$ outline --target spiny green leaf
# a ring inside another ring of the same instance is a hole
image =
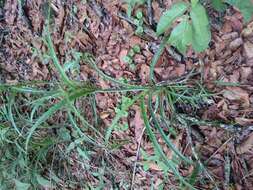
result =
[[[188,20],[183,20],[182,22],[175,27],[172,31],[168,42],[177,48],[181,53],[185,54],[186,50],[187,50],[187,46],[191,44],[192,40],[192,27]]]
[[[207,15],[205,8],[199,3],[197,5],[193,7],[190,13],[190,16],[192,20],[193,30],[193,38],[192,45],[194,50],[198,52],[200,52],[206,49],[211,39],[211,35],[208,18]]]
[[[62,140],[67,141],[71,141],[71,138],[70,131],[64,127],[63,127],[59,129],[58,135]]]
[[[166,31],[170,26],[175,19],[184,14],[187,9],[189,5],[187,3],[183,2],[178,2],[180,3],[175,3],[169,10],[165,11],[163,15],[161,17],[158,23],[156,33],[157,31],[157,35],[160,35]]]

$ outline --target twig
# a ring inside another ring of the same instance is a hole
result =
[[[216,155],[228,142],[233,139],[233,136],[231,137],[218,148],[208,159],[208,160],[204,162],[207,163],[208,163],[214,155]]]
[[[228,149],[227,152],[225,156],[225,170],[224,168],[225,176],[225,184],[224,182],[225,189],[229,189],[230,178],[231,172],[231,161],[229,156]]]
[[[150,25],[153,26],[154,25],[153,14],[152,4],[152,0],[147,0],[148,12],[148,20]]]
[[[104,16],[103,8],[99,5],[98,4],[97,2],[93,0],[89,0],[88,2],[91,6],[97,15],[101,18],[105,17]]]
[[[134,184],[136,171],[137,165],[138,159],[139,161],[140,150],[142,138],[145,130],[145,128],[144,126],[140,136],[138,140],[138,144],[136,152],[136,159],[134,165],[133,173],[132,175],[131,188],[129,189],[134,190]]]

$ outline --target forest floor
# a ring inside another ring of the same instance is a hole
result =
[[[173,0],[153,1],[151,5],[136,6],[132,13],[134,18],[137,10],[142,10],[144,17],[144,32],[140,35],[136,35],[136,26],[134,20],[126,15],[127,4],[119,0],[82,1],[78,0],[54,0],[49,3],[45,0],[27,1],[8,0],[0,3],[0,140],[0,190],[9,188],[28,189],[101,189],[187,189],[186,184],[178,179],[178,174],[197,189],[236,189],[241,190],[252,189],[253,183],[253,30],[253,22],[244,23],[242,15],[232,7],[220,14],[206,5],[210,19],[212,39],[208,49],[201,53],[196,53],[190,48],[184,56],[174,48],[167,45],[153,70],[157,86],[167,85],[166,89],[158,90],[156,88],[145,92],[130,85],[118,87],[123,83],[151,89],[150,80],[150,64],[162,41],[155,33],[155,27],[163,11],[169,8]],[[54,66],[53,54],[47,37],[49,33],[59,62],[70,79],[79,82],[95,92],[83,98],[73,91],[68,91],[61,80],[62,76]],[[158,149],[151,141],[153,136],[161,149],[178,173],[166,165],[157,154]],[[64,100],[65,93],[69,93],[65,106],[55,110],[51,108]],[[181,154],[195,163],[187,165],[176,156]],[[72,105],[68,103],[72,97],[79,97]],[[167,144],[171,144],[182,153],[178,154]],[[153,117],[157,117],[160,128],[155,129],[156,121]],[[164,141],[163,134],[170,139],[169,143]],[[116,80],[107,80],[103,73]],[[45,27],[49,19],[50,28]],[[151,103],[144,106],[142,101]],[[151,93],[148,100],[146,94]],[[158,133],[161,128],[164,133]],[[52,14],[48,14],[49,7]]]

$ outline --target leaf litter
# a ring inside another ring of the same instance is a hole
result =
[[[14,83],[26,81],[41,80],[55,81],[58,77],[48,57],[47,47],[42,38],[45,31],[45,7],[51,6],[54,17],[50,19],[54,24],[52,38],[61,64],[66,63],[66,56],[74,57],[70,50],[92,53],[96,57],[98,67],[105,73],[119,80],[127,80],[138,84],[145,85],[149,83],[150,64],[154,52],[151,46],[160,44],[161,40],[146,36],[138,36],[134,34],[135,29],[132,24],[118,16],[120,12],[126,10],[126,5],[117,0],[110,1],[106,0],[85,3],[81,1],[72,0],[67,2],[58,0],[48,4],[45,0],[35,1],[27,1],[21,8],[17,0],[7,0],[4,7],[0,9],[4,14],[4,19],[0,21],[1,40],[0,51],[0,76],[1,83]],[[253,130],[248,129],[253,126],[253,111],[252,102],[253,90],[252,86],[253,48],[252,21],[244,26],[242,17],[237,10],[231,8],[226,13],[223,22],[216,25],[220,30],[213,28],[212,37],[212,45],[204,53],[196,54],[190,49],[187,53],[187,57],[179,61],[167,47],[159,59],[155,69],[155,77],[161,82],[181,77],[193,69],[202,70],[201,61],[203,62],[203,81],[211,91],[216,93],[214,103],[202,112],[201,118],[212,121],[216,120],[233,123],[233,132],[228,131],[229,126],[224,128],[200,124],[195,128],[196,134],[192,134],[194,145],[202,161],[209,160],[205,164],[215,181],[219,183],[224,181],[226,177],[226,158],[230,157],[230,184],[237,189],[249,189],[253,186],[252,173],[253,168],[252,139]],[[120,124],[129,126],[123,131],[113,131],[112,137],[115,142],[123,142],[120,148],[112,151],[109,155],[101,149],[95,152],[93,167],[98,168],[102,162],[100,158],[105,154],[114,167],[112,173],[117,184],[124,183],[131,184],[131,174],[135,161],[137,165],[134,184],[134,189],[148,189],[155,180],[156,190],[164,179],[161,168],[162,166],[157,163],[154,150],[146,135],[141,135],[144,126],[139,107],[135,105],[129,109],[128,117],[121,118]],[[99,127],[104,129],[110,125],[116,113],[114,108],[121,102],[121,94],[97,94],[96,99],[99,116]],[[77,66],[80,70],[75,78],[82,81],[90,80],[97,85],[104,88],[113,87],[113,84],[98,77],[97,73],[85,65],[81,59]],[[99,178],[92,175],[78,163],[77,153],[72,153],[70,157],[72,163],[69,169],[78,180],[85,180],[94,185],[99,185]],[[185,137],[187,132],[183,129],[179,129],[177,136],[173,141],[176,147],[187,155],[193,154]],[[164,1],[165,5],[161,6],[160,1],[153,1],[152,6],[154,13],[154,20],[158,21],[164,9],[171,6],[172,1]],[[141,51],[133,57],[134,67],[123,61],[134,45],[139,45]],[[167,157],[173,158],[173,152],[166,146],[161,137],[156,135]],[[135,159],[138,143],[147,154],[154,159],[148,160],[140,153],[139,158]],[[111,176],[104,175],[105,189],[112,187],[112,180]],[[173,177],[165,185],[166,190],[178,185]],[[210,189],[215,185],[210,182],[196,185],[201,189]],[[178,165],[179,171],[184,175],[188,174],[193,169]],[[141,5],[137,7],[145,12],[145,6]],[[79,107],[84,110],[85,101]],[[222,84],[232,84],[228,87],[221,86]],[[143,169],[146,162],[149,170]],[[211,19],[215,22],[215,15],[211,15]],[[91,112],[91,108],[85,108],[86,112]],[[21,182],[15,181],[20,185],[26,185]],[[58,166],[64,168],[64,164]],[[223,184],[219,186],[224,189]]]

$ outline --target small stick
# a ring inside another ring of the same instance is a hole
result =
[[[152,0],[147,0],[148,12],[148,20],[151,27],[154,25],[153,14],[152,4]]]
[[[231,137],[218,148],[207,160],[207,161],[204,162],[207,163],[211,160],[211,158],[217,154],[226,144],[234,138],[233,136]]]

